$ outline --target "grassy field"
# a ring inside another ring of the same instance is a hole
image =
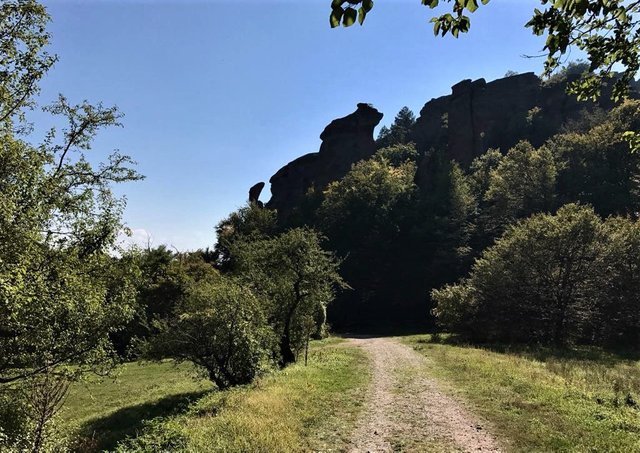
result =
[[[148,420],[173,414],[186,410],[190,402],[195,401],[213,388],[212,384],[198,377],[193,367],[186,365],[175,366],[171,361],[160,363],[127,363],[118,368],[114,377],[105,378],[93,377],[85,381],[74,384],[71,388],[62,413],[62,421],[72,436],[79,436],[78,448],[82,450],[98,450],[114,448],[119,440],[136,434]]]
[[[512,451],[640,452],[640,362],[636,359],[621,357],[591,349],[557,352],[550,350],[514,350],[484,349],[437,343],[428,335],[404,337],[405,341],[432,361],[430,369],[434,376],[449,384],[450,390],[472,403],[477,413],[491,422],[497,435],[507,441]]]
[[[308,366],[298,364],[263,377],[253,385],[222,392],[214,391],[206,382],[189,377],[189,367],[174,368],[170,363],[154,364],[129,364],[121,371],[118,381],[89,382],[73,388],[65,410],[66,420],[84,435],[83,450],[117,449],[121,451],[171,451],[284,452],[311,450],[338,451],[347,441],[342,437],[350,432],[362,404],[369,375],[367,360],[359,349],[344,347],[337,338],[313,343]]]

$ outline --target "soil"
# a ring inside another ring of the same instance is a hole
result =
[[[474,415],[465,404],[443,391],[443,385],[428,375],[429,360],[406,345],[391,338],[355,338],[348,340],[355,346],[361,348],[370,356],[372,363],[372,381],[361,417],[350,439],[350,452],[430,452],[453,451],[476,452],[501,452],[499,444],[490,433],[490,428],[485,421]]]

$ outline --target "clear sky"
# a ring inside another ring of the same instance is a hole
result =
[[[95,152],[104,155],[116,148],[134,157],[145,180],[120,186],[117,191],[128,198],[125,221],[135,232],[135,240],[145,241],[148,233],[154,245],[165,243],[182,250],[211,246],[215,243],[214,224],[245,203],[250,185],[267,179],[281,167],[299,155],[319,150],[321,130],[333,119],[353,112],[358,102],[370,102],[386,115],[381,124],[388,124],[404,104],[417,113],[429,99],[450,93],[450,87],[462,79],[483,77],[488,80],[502,77],[508,70],[541,72],[543,60],[522,58],[522,54],[536,54],[544,42],[523,28],[538,0],[493,0],[473,14],[471,32],[459,38],[434,38],[429,20],[433,13],[417,0],[379,0],[363,26],[331,30],[328,24],[329,0],[250,0],[171,1],[45,0],[51,16],[52,50],[61,58],[42,84],[42,102],[50,102],[61,92],[74,101],[98,101],[117,106],[125,113],[124,128],[104,131],[96,141]],[[266,201],[270,196],[268,185],[261,198]]]

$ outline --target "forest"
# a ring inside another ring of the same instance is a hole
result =
[[[504,366],[505,374],[529,373],[523,388],[536,385],[534,359],[569,383],[609,420],[622,421],[593,430],[604,451],[614,451],[615,438],[630,451],[640,451],[637,441],[640,337],[640,161],[635,134],[640,131],[640,97],[636,82],[617,72],[601,79],[602,99],[578,100],[570,87],[594,70],[588,62],[567,63],[548,78],[511,73],[496,82],[460,82],[450,96],[428,102],[418,117],[406,106],[373,137],[382,114],[363,103],[353,115],[333,121],[323,133],[321,151],[290,163],[272,177],[272,199],[264,204],[253,187],[247,203],[210,228],[213,247],[181,252],[166,246],[122,247],[124,199],[116,195],[115,185],[144,180],[131,157],[116,152],[101,159],[92,148],[98,134],[121,123],[119,109],[85,101],[75,105],[63,95],[42,109],[64,125],[50,130],[40,143],[33,142],[27,113],[36,106],[39,83],[57,59],[48,53],[47,9],[35,1],[15,0],[0,5],[0,451],[310,451],[295,437],[324,432],[324,447],[341,445],[339,422],[358,433],[357,413],[372,373],[366,347],[349,347],[350,336],[403,337],[390,351],[431,354],[439,378],[456,383],[492,422],[505,451],[566,451],[587,423],[560,440],[541,428],[539,437],[516,433],[525,419],[495,414],[488,397],[498,384],[485,366]],[[158,403],[140,402],[129,416],[146,413],[132,426],[120,408],[105,417],[112,423],[73,425],[67,407],[80,413],[85,390],[103,388],[115,393],[101,402],[117,401],[124,386],[106,383],[119,373],[133,385],[148,381],[160,389],[175,377],[182,389],[173,405],[170,392]],[[468,95],[472,106],[501,105],[469,116],[455,104]],[[462,449],[480,445],[499,452],[493,438],[473,437]],[[425,451],[422,447],[396,439],[388,451]],[[530,392],[561,402],[553,385]],[[499,93],[513,84],[515,92],[535,85],[535,95]],[[286,423],[278,429],[269,413],[280,410]],[[589,366],[604,384],[589,388]],[[515,351],[513,362],[498,364],[504,351]],[[469,372],[484,376],[482,383],[465,381]],[[527,400],[523,418],[539,407]],[[185,378],[175,370],[187,369],[198,377]],[[276,398],[287,392],[287,404]]]

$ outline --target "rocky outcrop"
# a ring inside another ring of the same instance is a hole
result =
[[[259,200],[260,195],[262,191],[265,186],[265,182],[259,182],[250,188],[249,193],[249,202],[252,203],[256,203],[261,205],[261,202]]]
[[[489,148],[498,148],[505,152],[521,140],[527,140],[538,147],[558,131],[569,120],[579,117],[583,110],[593,108],[593,103],[580,102],[566,92],[567,82],[578,76],[571,76],[563,82],[545,83],[532,72],[501,79],[488,83],[483,79],[462,81],[452,87],[452,94],[428,101],[421,111],[412,134],[418,150],[424,157],[418,168],[416,183],[426,191],[429,186],[427,182],[430,166],[429,149],[445,150],[448,158],[455,160],[465,167]],[[270,179],[272,196],[266,207],[278,210],[280,219],[286,219],[311,188],[322,190],[331,182],[341,179],[355,162],[369,157],[377,151],[372,132],[384,115],[368,104],[358,104],[356,112],[330,123],[320,135],[322,142],[319,152],[307,154],[291,162],[282,168]],[[599,106],[606,110],[614,107],[606,88],[599,100]],[[257,185],[251,189],[250,198],[256,201],[262,188]],[[633,86],[632,96],[637,97],[637,87]]]
[[[421,111],[412,136],[420,153],[425,154],[431,148],[446,149],[450,158],[457,161],[464,167],[468,166],[474,158],[491,148],[499,148],[504,152],[521,140],[529,140],[535,147],[540,145],[559,130],[567,120],[577,117],[583,109],[593,107],[592,103],[581,102],[566,93],[566,83],[546,84],[532,72],[500,79],[487,83],[483,78],[475,81],[465,80],[452,87],[452,94],[428,101]],[[600,106],[608,110],[613,105],[606,92],[600,99]]]
[[[320,136],[322,142],[319,152],[307,154],[291,162],[279,170],[270,180],[272,197],[267,204],[267,208],[276,209],[281,219],[286,218],[291,211],[312,187],[319,190],[326,188],[328,184],[341,178],[349,171],[353,163],[371,156],[376,150],[373,134],[374,129],[379,123],[383,115],[369,104],[359,103],[355,112],[345,117],[332,121],[324,130]]]

